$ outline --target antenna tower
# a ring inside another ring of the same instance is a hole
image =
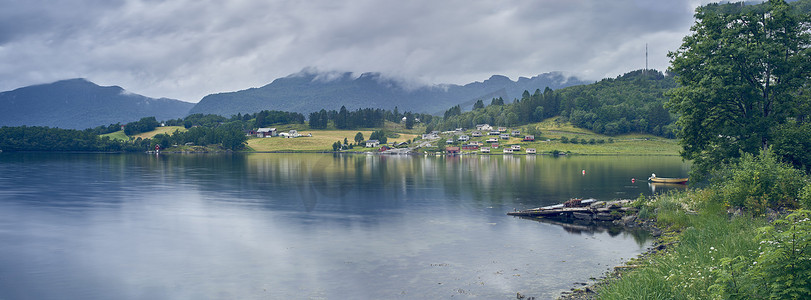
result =
[[[646,74],[648,67],[648,45],[646,42],[645,62],[646,63],[645,67],[645,71],[644,69],[643,74]]]

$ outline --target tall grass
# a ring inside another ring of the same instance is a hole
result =
[[[756,238],[758,228],[766,225],[763,220],[746,217],[737,217],[730,219],[725,215],[714,212],[693,214],[677,213],[681,209],[674,206],[673,194],[658,201],[666,201],[657,218],[666,218],[669,224],[683,229],[676,244],[672,246],[667,255],[658,255],[644,262],[644,266],[633,272],[625,274],[620,280],[615,280],[600,292],[600,299],[708,299],[710,287],[716,284],[719,276],[716,270],[723,267],[723,261],[741,256],[753,259],[757,256],[759,243]]]

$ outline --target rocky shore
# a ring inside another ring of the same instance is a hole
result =
[[[638,267],[643,262],[660,252],[665,250],[673,244],[662,238],[665,232],[660,229],[652,219],[643,219],[639,217],[638,209],[632,205],[633,200],[598,201],[591,199],[584,200],[578,199],[572,199],[563,204],[508,213],[510,215],[559,225],[565,228],[584,230],[588,228],[598,228],[612,226],[617,226],[627,229],[648,231],[655,239],[653,244],[644,252],[622,265],[616,266],[609,272],[598,278],[589,278],[594,283],[574,282],[575,287],[561,293],[559,299],[573,300],[578,299],[595,299],[600,288],[619,278]]]

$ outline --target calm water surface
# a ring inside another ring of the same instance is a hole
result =
[[[542,299],[555,297],[561,291],[600,275],[612,266],[645,250],[649,242],[645,233],[608,230],[571,231],[555,225],[506,216],[509,211],[559,203],[571,197],[592,197],[604,200],[651,195],[653,189],[643,180],[653,172],[662,177],[686,176],[690,168],[677,157],[547,157],[543,156],[443,157],[308,154],[163,155],[131,154],[26,154],[0,153],[0,299],[330,299],[447,298],[514,299],[516,292]],[[658,186],[656,192],[679,186]]]

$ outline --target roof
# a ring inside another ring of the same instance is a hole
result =
[[[276,131],[276,128],[260,128],[256,131],[259,132],[269,132]]]
[[[367,140],[366,143],[380,143],[379,140]]]

